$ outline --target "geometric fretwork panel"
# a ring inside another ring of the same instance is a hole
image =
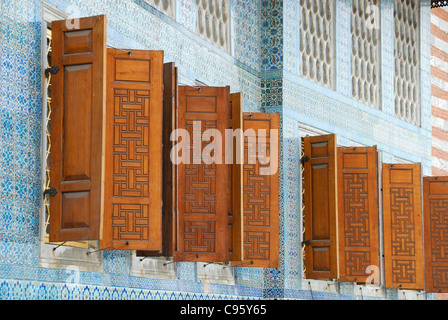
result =
[[[215,250],[215,222],[197,221],[193,222],[185,222],[184,227],[184,250],[189,253],[214,252]]]
[[[344,222],[345,227],[344,234],[344,241],[346,246],[369,246],[369,218],[368,195],[368,174],[344,174]]]
[[[148,240],[149,236],[149,205],[133,204],[113,204],[112,227],[112,234],[113,240]]]
[[[270,251],[269,238],[270,236],[268,232],[244,232],[244,242],[245,258],[249,260],[253,259],[260,260],[270,260],[270,255],[269,257]]]
[[[270,189],[270,181],[269,176],[265,176],[257,174],[257,165],[253,164],[253,165],[248,164],[243,166],[243,172],[244,180],[249,182],[243,187],[244,197],[248,199],[245,203],[243,220],[245,226],[264,226],[269,227],[270,223],[270,209],[269,205]]]
[[[415,256],[415,236],[414,215],[413,192],[413,188],[391,188],[390,195],[391,193],[391,243],[392,255],[397,256]]]
[[[448,199],[434,199],[429,201],[430,207],[430,224],[431,247],[432,245],[431,254],[431,261],[436,262],[448,262]]]
[[[137,90],[115,89],[114,96],[115,100],[114,121],[113,168],[113,195],[120,197],[149,197],[149,139],[149,91],[145,90]]]
[[[412,284],[416,282],[416,264],[414,260],[401,260],[395,259],[397,260],[392,260],[392,281],[395,283],[407,284]]]
[[[200,159],[203,149],[206,143],[201,141],[201,137],[205,130],[216,129],[216,121],[200,121],[201,130],[194,130],[194,122],[186,120],[186,129],[189,133],[192,141],[188,146],[188,150],[190,151],[190,164],[185,164],[185,173],[184,177],[185,181],[185,214],[216,214],[216,167],[215,163],[207,164],[194,164],[195,160]]]

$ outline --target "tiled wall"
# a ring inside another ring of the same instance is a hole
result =
[[[197,263],[177,263],[176,279],[164,279],[130,276],[130,253],[126,251],[103,252],[101,272],[45,268],[39,266],[39,217],[41,210],[41,138],[42,122],[41,35],[42,5],[40,0],[0,1],[0,158],[1,162],[0,241],[0,299],[28,298],[33,299],[115,299],[187,299],[252,298],[361,299],[350,284],[341,285],[339,292],[312,292],[302,287],[300,177],[299,169],[301,124],[306,124],[321,130],[336,133],[341,144],[355,143],[378,146],[383,152],[383,161],[394,161],[398,158],[422,163],[426,173],[430,172],[430,110],[429,95],[422,95],[422,127],[416,127],[394,118],[393,94],[390,90],[393,74],[393,49],[392,28],[382,28],[382,87],[383,101],[382,110],[371,108],[351,98],[350,71],[350,35],[343,21],[349,22],[350,0],[338,0],[336,7],[336,63],[336,91],[327,89],[300,77],[299,32],[300,21],[297,0],[232,0],[232,55],[223,53],[195,34],[195,0],[176,0],[176,21],[164,15],[141,0],[86,1],[78,0],[48,0],[49,4],[64,12],[71,5],[79,9],[81,16],[106,14],[108,19],[108,45],[117,48],[157,49],[165,51],[165,61],[175,61],[180,70],[180,83],[191,84],[197,79],[210,85],[231,85],[231,92],[243,92],[244,111],[281,112],[280,205],[280,268],[274,269],[236,267],[233,273],[235,285],[213,284],[206,286],[198,280]],[[429,44],[422,40],[422,88],[426,90],[429,85]],[[393,22],[393,1],[382,1],[382,25]],[[422,2],[422,23],[429,18],[429,0]],[[398,299],[398,291],[390,290],[383,296],[389,299]],[[428,39],[429,24],[422,26],[422,39]]]

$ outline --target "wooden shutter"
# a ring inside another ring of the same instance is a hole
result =
[[[424,225],[425,263],[426,292],[448,293],[448,241],[447,237],[448,233],[448,177],[423,177]]]
[[[229,127],[235,135],[232,139],[233,144],[232,153],[232,162],[229,166],[229,226],[228,230],[229,234],[229,260],[234,261],[241,261],[243,258],[243,164],[244,160],[243,133],[242,93],[234,93],[230,95],[232,109],[231,110],[230,123]],[[237,133],[239,129],[241,133]]]
[[[50,216],[49,241],[93,240],[99,239],[99,235],[102,206],[102,167],[104,159],[103,150],[103,121],[105,114],[105,74],[106,52],[106,16],[96,16],[85,18],[79,18],[79,29],[68,29],[65,20],[52,22],[52,63],[59,69],[52,77],[52,110],[50,130],[52,142],[50,158],[50,177],[52,186],[58,193],[50,199]]]
[[[334,279],[338,277],[337,251],[337,221],[336,212],[337,208],[336,157],[336,138],[334,134],[321,136],[307,137],[304,140],[304,157],[302,158],[304,166],[305,228],[304,243],[306,244],[305,253],[306,278],[311,279]]]
[[[420,164],[383,164],[383,211],[384,243],[385,275],[386,288],[417,289],[424,289],[424,284],[422,243],[421,198],[421,171]]]
[[[279,264],[279,198],[278,167],[272,167],[270,174],[262,173],[263,168],[272,165],[272,161],[278,161],[278,137],[272,137],[270,130],[279,130],[279,115],[275,113],[243,113],[244,141],[243,191],[243,233],[244,267],[268,267],[277,268]],[[259,130],[266,130],[266,138],[261,140],[262,144],[266,144],[266,156],[271,158],[270,163],[266,164],[262,153],[258,152],[257,158],[253,158],[252,150],[259,151],[257,144],[260,142]],[[257,142],[252,138],[257,138]]]
[[[104,248],[139,250],[161,250],[162,172],[162,111],[163,87],[162,83],[163,65],[163,51],[154,51],[134,50],[127,52],[115,49],[107,49],[107,112],[106,123],[105,208],[102,239],[99,247]]]
[[[365,283],[367,278],[371,273],[367,268],[372,265],[379,267],[378,209],[378,185],[377,152],[376,147],[338,147],[338,165],[338,215],[340,280]]]
[[[187,159],[188,164],[183,162],[178,165],[178,215],[178,250],[175,255],[175,261],[228,262],[228,167],[222,157],[221,164],[213,163],[207,164],[202,161],[202,154],[204,149],[211,141],[201,141],[204,131],[211,129],[218,130],[223,138],[229,123],[229,112],[230,96],[229,87],[202,87],[198,88],[179,86],[178,128],[187,130],[190,140],[186,143],[191,155]],[[222,151],[218,148],[214,151]]]
[[[164,85],[163,97],[163,161],[162,165],[163,169],[163,182],[162,186],[163,190],[162,243],[162,251],[137,251],[136,256],[164,256],[168,257],[173,256],[175,249],[177,236],[176,231],[177,203],[177,166],[171,161],[170,156],[171,151],[175,146],[175,141],[170,141],[171,134],[177,127],[178,81],[178,71],[173,62],[164,63],[163,72],[163,87]]]

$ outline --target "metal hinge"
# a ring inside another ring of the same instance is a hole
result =
[[[48,75],[48,73],[55,74],[59,71],[59,68],[55,65],[46,69],[45,70],[45,74]]]
[[[302,245],[306,245],[307,246],[311,245],[311,241],[309,240],[305,240],[307,241],[304,241],[303,240]]]
[[[56,188],[52,188],[50,189],[46,189],[43,193],[44,197],[47,193],[48,194],[52,197],[54,197],[57,193],[57,192]]]
[[[311,159],[307,156],[305,156],[301,158],[300,161],[302,164],[302,166],[305,162],[309,162],[310,160]]]

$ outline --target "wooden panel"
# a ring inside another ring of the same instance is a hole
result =
[[[419,289],[424,289],[422,238],[421,195],[421,171],[420,164],[383,164],[383,211],[385,278],[386,288]]]
[[[306,278],[311,279],[333,279],[338,277],[337,248],[337,219],[336,215],[337,201],[336,166],[337,162],[336,155],[336,139],[335,135],[323,135],[325,136],[306,137],[304,140],[304,158],[309,159],[304,164],[305,231],[304,240],[307,245],[305,251]]]
[[[189,155],[183,154],[185,160],[178,165],[178,247],[174,257],[176,261],[185,261],[228,262],[228,167],[222,159],[209,164],[205,163],[202,157],[203,153],[211,143],[207,138],[203,138],[203,133],[207,130],[217,130],[223,138],[229,125],[229,112],[230,96],[229,87],[207,87],[195,88],[183,86],[179,86],[178,129],[185,129],[189,134],[189,141],[185,142],[185,150],[179,150],[180,154],[188,151]],[[219,154],[225,154],[216,140],[215,156],[217,159]],[[202,98],[206,107],[204,110],[200,107]],[[215,106],[211,105],[209,101],[215,101]]]
[[[156,51],[133,50],[129,52],[108,48],[107,53],[108,64],[107,71],[107,107],[106,128],[105,212],[103,220],[103,232],[100,248],[139,250],[162,250],[161,231],[162,201],[162,112],[163,86],[162,82],[163,66],[163,52]],[[123,64],[124,59],[129,70],[140,70],[137,77],[134,73],[129,73],[117,67]],[[140,81],[148,77],[149,81]]]
[[[177,238],[176,220],[177,218],[177,168],[171,160],[170,157],[171,150],[175,147],[175,141],[170,141],[171,134],[177,127],[178,84],[178,71],[173,62],[164,64],[163,79],[164,90],[163,93],[163,148],[163,196],[162,237],[162,251],[136,251],[137,256],[163,256],[168,257],[173,256],[175,251]]]
[[[448,177],[423,177],[423,184],[424,221],[425,266],[426,292],[448,293],[448,200]]]
[[[279,115],[275,113],[243,113],[244,126],[244,155],[243,178],[243,233],[244,267],[268,267],[277,268],[279,263],[279,195],[278,172],[278,141]],[[266,129],[266,137],[262,138],[258,129]],[[260,152],[260,145],[265,146],[266,152]],[[275,130],[276,135],[271,137],[270,129]],[[268,162],[267,156],[271,158]]]
[[[103,145],[103,125],[105,110],[106,16],[94,16],[96,17],[80,18],[80,28],[75,30],[67,29],[65,20],[52,22],[52,63],[60,69],[57,73],[52,75],[52,110],[50,132],[52,143],[50,158],[50,176],[51,184],[58,192],[55,197],[50,197],[50,211],[49,238],[50,242],[61,241],[96,240],[100,238],[100,222],[102,210],[102,172],[104,157],[102,150]]]
[[[376,147],[338,147],[338,216],[340,281],[364,283],[371,272],[366,272],[371,265],[379,268],[378,211],[378,185],[377,152]]]
[[[242,101],[242,93],[234,93],[230,96],[232,108],[229,125],[229,129],[233,129],[232,146],[232,154],[231,163],[229,167],[229,226],[228,230],[229,234],[229,259],[232,261],[241,261],[243,258],[243,164],[244,160],[243,137],[243,124]],[[228,135],[225,139],[229,139]]]

